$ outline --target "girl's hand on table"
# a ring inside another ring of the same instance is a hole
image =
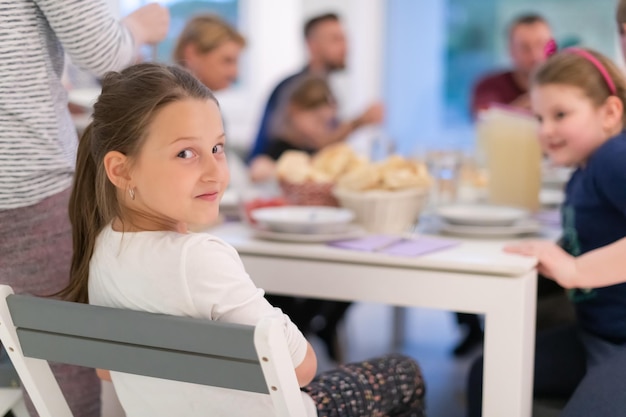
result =
[[[576,279],[577,273],[576,258],[570,255],[555,243],[548,241],[528,241],[507,246],[503,249],[509,253],[535,257],[538,261],[537,269],[539,273],[558,282],[563,288],[572,288],[576,287]]]

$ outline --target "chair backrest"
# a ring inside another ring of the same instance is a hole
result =
[[[89,305],[14,294],[10,286],[0,285],[0,340],[6,349],[22,381],[41,417],[73,417],[47,362],[51,361],[227,388],[269,394],[275,407],[277,416],[305,416],[306,412],[286,343],[283,327],[277,318],[264,318],[255,326],[240,325],[186,317],[173,316]]]

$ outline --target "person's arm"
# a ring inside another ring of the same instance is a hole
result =
[[[522,255],[536,257],[538,261],[538,272],[543,275],[556,281],[564,288],[592,288],[608,286],[626,282],[626,237],[613,243],[586,253],[578,257],[573,257],[553,242],[543,241],[530,241],[506,247],[505,251]]]
[[[45,16],[49,24],[74,64],[99,76],[104,75],[107,71],[120,70],[131,64],[135,58],[136,47],[146,42],[155,42],[164,37],[169,24],[167,10],[163,11],[162,6],[154,5],[148,5],[132,14],[126,20],[127,25],[119,21],[113,16],[105,0],[35,0],[36,4]]]
[[[342,122],[336,127],[330,131],[312,138],[312,148],[319,149],[331,144],[342,141],[348,137],[352,133],[362,127],[370,125],[383,123],[384,115],[384,106],[380,103],[374,103],[367,108],[360,116],[348,121]]]
[[[307,340],[307,349],[305,357],[301,363],[295,369],[296,376],[300,387],[303,387],[307,385],[312,381],[316,374],[317,370],[317,360],[316,355],[310,343]]]

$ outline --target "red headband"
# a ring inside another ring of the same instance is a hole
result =
[[[616,87],[609,73],[605,67],[594,55],[584,49],[571,47],[561,51],[575,54],[580,56],[584,58],[593,64],[597,69],[603,77],[612,95],[616,95],[617,91]],[[557,52],[557,45],[553,38],[546,45],[544,49],[546,57],[549,57],[553,55]]]

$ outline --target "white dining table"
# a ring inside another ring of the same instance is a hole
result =
[[[308,244],[262,240],[255,238],[252,231],[243,224],[234,222],[213,227],[208,232],[224,240],[236,248],[248,273],[257,286],[272,294],[340,300],[384,303],[396,306],[409,306],[431,308],[485,315],[483,417],[531,417],[535,330],[537,276],[535,259],[506,254],[502,250],[505,241],[463,239],[459,245],[419,257],[405,257],[369,252],[362,252],[335,248],[322,243]]]

